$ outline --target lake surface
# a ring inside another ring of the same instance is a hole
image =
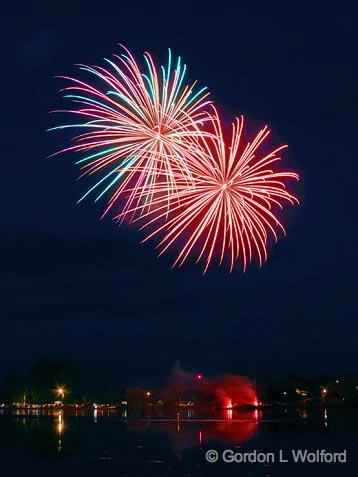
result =
[[[181,418],[127,419],[114,413],[98,412],[90,416],[72,415],[57,412],[52,415],[26,414],[10,415],[6,414],[0,415],[0,451],[1,475],[24,476],[32,475],[93,476],[111,475],[116,476],[220,476],[321,476],[357,476],[358,464],[358,413],[339,410],[317,410],[312,412],[303,411],[277,415],[254,412],[240,414],[230,411],[217,416],[196,416],[192,413],[181,415]],[[291,449],[306,449],[310,452],[323,449],[333,452],[347,451],[347,463],[292,463]],[[223,463],[221,457],[222,453],[226,448],[240,454],[256,451],[275,454],[275,462],[249,463]],[[217,463],[207,463],[205,455],[210,448],[218,451],[220,458]],[[278,463],[279,450],[289,459],[290,463]]]

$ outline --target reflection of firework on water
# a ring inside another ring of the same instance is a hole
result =
[[[226,257],[232,270],[236,261],[242,260],[243,270],[256,253],[261,267],[266,258],[269,233],[277,241],[277,228],[285,231],[275,212],[275,208],[282,209],[284,201],[294,204],[299,201],[287,191],[285,184],[286,179],[298,179],[298,174],[291,172],[275,170],[273,164],[280,160],[279,152],[287,146],[279,147],[268,153],[260,154],[259,150],[271,132],[265,125],[251,142],[243,144],[243,117],[237,118],[233,125],[231,142],[227,146],[218,114],[215,109],[212,118],[213,133],[207,133],[193,138],[196,152],[188,159],[187,166],[192,182],[188,184],[187,171],[183,172],[180,168],[174,167],[176,190],[172,190],[169,179],[163,178],[157,181],[150,208],[144,211],[142,205],[130,212],[144,212],[133,221],[145,221],[140,229],[153,228],[145,240],[159,237],[159,246],[162,254],[176,243],[182,243],[174,265],[182,265],[190,255],[196,254],[196,261],[204,260],[205,264],[205,273],[211,263],[216,258],[221,266]],[[141,196],[147,192],[145,188],[133,192]],[[126,214],[119,214],[121,219]],[[170,201],[169,213],[167,205]]]
[[[158,68],[149,53],[144,54],[146,68],[142,70],[126,48],[125,53],[106,60],[108,68],[81,65],[80,69],[94,76],[91,84],[77,79],[65,77],[72,84],[61,91],[66,92],[65,98],[71,98],[75,109],[56,111],[70,113],[82,119],[78,123],[56,127],[52,129],[82,128],[85,132],[75,138],[76,144],[57,153],[68,151],[83,153],[84,157],[77,161],[83,171],[82,175],[100,175],[99,179],[83,196],[80,201],[92,192],[97,192],[96,201],[109,192],[110,198],[106,211],[131,187],[137,192],[136,199],[137,204],[149,201],[157,179],[163,174],[167,179],[168,192],[175,190],[175,177],[172,168],[183,170],[184,176],[187,169],[187,159],[190,159],[190,148],[186,146],[192,135],[200,134],[197,128],[207,117],[204,113],[205,106],[210,103],[205,99],[209,93],[204,92],[206,88],[194,91],[195,83],[188,85],[184,83],[186,68],[179,56],[174,65],[170,49],[167,67]],[[133,205],[134,192],[127,199],[124,210]],[[138,190],[145,190],[145,196],[138,194]]]
[[[170,440],[172,448],[175,453],[179,458],[186,450],[207,445],[212,441],[221,441],[227,444],[232,444],[239,445],[248,442],[253,439],[257,431],[258,423],[253,413],[249,413],[244,416],[239,416],[239,421],[226,421],[218,422],[201,420],[201,422],[180,421],[176,422],[160,422],[160,419],[141,421],[127,421],[126,428],[132,432],[145,432],[150,428],[151,433],[167,434]]]

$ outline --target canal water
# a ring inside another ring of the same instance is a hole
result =
[[[67,415],[59,411],[51,415],[31,414],[0,414],[0,450],[1,476],[55,475],[102,476],[106,475],[123,476],[259,476],[265,477],[278,476],[357,476],[358,466],[358,413],[339,410],[322,410],[309,413],[305,411],[299,414],[285,415],[228,412],[223,415],[199,417],[189,414],[179,418],[131,419],[109,412],[96,412],[92,415]],[[300,450],[312,453],[318,451],[346,453],[346,463],[295,463],[291,452]],[[207,461],[207,453],[212,450],[217,452],[218,461],[213,463]],[[233,455],[242,462],[222,462],[224,450],[228,460],[234,460]],[[290,462],[279,462],[280,456]],[[252,461],[244,463],[245,456]]]

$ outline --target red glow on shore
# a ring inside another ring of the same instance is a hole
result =
[[[168,400],[177,401],[179,397],[184,400],[186,395],[188,400],[193,399],[189,396],[195,395],[196,405],[207,407],[215,407],[219,409],[231,410],[242,407],[257,407],[258,403],[256,387],[253,381],[246,377],[236,375],[228,374],[210,378],[210,377],[203,378],[203,374],[192,374],[184,372],[178,365],[173,371],[164,390]]]
[[[251,380],[245,377],[234,375],[225,375],[223,376],[212,380],[209,384],[214,394],[223,408],[228,409],[232,409],[237,407],[252,406],[257,406],[257,397],[255,385]]]

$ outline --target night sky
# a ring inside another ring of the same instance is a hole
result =
[[[75,11],[68,15],[32,10],[16,17],[10,15],[2,27],[4,52],[1,81],[2,96],[1,273],[2,281],[0,355],[3,370],[12,363],[22,365],[41,357],[74,359],[89,373],[102,374],[127,382],[163,378],[177,359],[184,367],[206,373],[231,372],[260,377],[278,376],[287,372],[309,375],[317,373],[355,373],[357,369],[357,245],[356,182],[358,167],[356,139],[358,105],[355,27],[357,19],[349,10],[338,12],[274,12],[250,15],[240,9],[212,12],[211,17],[172,9],[169,3],[148,12],[137,3],[137,14],[118,8],[101,14],[88,7],[83,15]],[[87,185],[80,180],[71,154],[51,159],[45,157],[67,145],[67,134],[45,130],[61,121],[47,113],[64,103],[57,91],[63,84],[53,76],[77,74],[74,63],[101,64],[103,57],[118,51],[117,43],[124,43],[138,57],[146,49],[164,63],[168,46],[188,64],[189,78],[207,86],[228,124],[235,114],[245,113],[247,130],[252,133],[267,122],[274,132],[272,143],[288,142],[285,167],[298,170],[302,181],[293,187],[301,201],[300,207],[286,209],[287,237],[270,250],[270,258],[262,269],[251,266],[246,274],[214,268],[203,278],[201,268],[192,264],[172,271],[170,253],[157,260],[153,245],[138,245],[141,235],[135,231],[116,227],[110,219],[99,222],[101,208],[90,201],[75,205]]]

